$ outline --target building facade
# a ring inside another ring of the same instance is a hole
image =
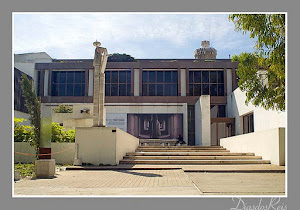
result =
[[[268,115],[270,119],[278,119],[275,123],[271,123],[270,127],[285,126],[285,112],[265,111],[264,109],[244,105],[244,94],[238,89],[236,71],[238,67],[238,62],[233,62],[229,59],[216,59],[217,50],[209,47],[209,42],[205,41],[200,49],[195,50],[195,59],[138,59],[134,62],[107,62],[105,74],[105,91],[106,125],[117,127],[141,139],[176,139],[180,134],[188,145],[219,145],[220,138],[247,133],[262,129],[264,125],[256,120],[261,118],[257,115]],[[34,78],[37,94],[41,99],[42,103],[53,108],[60,104],[68,104],[74,107],[73,113],[65,114],[53,114],[53,121],[61,123],[67,128],[71,128],[92,125],[93,107],[93,76],[94,68],[92,59],[50,59],[46,55],[42,62],[35,62],[32,74]],[[86,112],[81,110],[91,110]]]

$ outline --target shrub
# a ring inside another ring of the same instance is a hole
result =
[[[33,126],[21,125],[22,122],[27,121],[23,118],[14,118],[14,141],[17,142],[28,142],[32,145],[35,139],[34,129]]]
[[[72,107],[68,105],[60,104],[60,105],[52,110],[56,113],[71,113],[73,112],[73,108]]]
[[[56,143],[63,142],[75,142],[75,131],[76,130],[72,129],[68,131],[64,131],[65,129],[64,127],[59,125],[59,123],[54,123],[53,121],[52,126],[52,137],[51,141],[54,142],[58,142]]]

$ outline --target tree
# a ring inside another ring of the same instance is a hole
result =
[[[239,61],[239,66],[237,72],[239,79],[239,86],[242,91],[246,91],[246,97],[247,95],[246,103],[252,102],[256,106],[262,106],[267,110],[272,109],[284,111],[285,109],[285,14],[231,14],[228,19],[234,22],[236,31],[241,31],[245,34],[249,32],[251,38],[256,38],[255,51],[254,53],[243,53],[239,55],[234,55],[232,58],[233,61]]]
[[[108,62],[135,62],[136,60],[131,56],[124,53],[123,54],[115,53],[114,54],[110,54],[108,58]]]
[[[25,105],[27,109],[30,116],[29,119],[30,123],[33,127],[34,133],[34,137],[32,141],[30,142],[31,146],[35,146],[36,150],[37,155],[38,154],[40,135],[40,122],[41,124],[40,115],[40,102],[37,97],[34,90],[32,83],[25,74],[22,74],[21,85],[22,93],[25,99]]]

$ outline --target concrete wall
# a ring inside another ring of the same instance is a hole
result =
[[[211,144],[211,127],[210,100],[210,96],[208,95],[201,95],[199,99],[195,104],[195,145],[208,146],[212,145]]]
[[[243,129],[242,116],[249,113],[253,112],[254,122],[254,132],[259,131],[280,127],[286,127],[286,113],[284,112],[269,110],[268,111],[261,107],[256,107],[250,103],[247,105],[245,104],[246,96],[244,92],[243,92],[238,88],[230,94],[227,98],[227,109],[228,117],[235,118],[236,135],[243,134]]]
[[[59,154],[55,154],[51,157],[56,160],[56,164],[73,164],[75,152],[75,143],[51,143],[51,147],[52,153],[56,153],[59,152]],[[14,142],[14,151],[17,152],[25,153],[30,154],[35,154],[35,150],[34,147],[30,146],[30,144],[26,142]],[[19,163],[17,162],[26,163],[33,163],[36,158],[35,156],[30,156],[18,154],[14,154],[14,163]]]
[[[139,144],[139,140],[125,132],[115,127],[88,127],[84,128],[76,128],[75,140],[78,145],[78,159],[81,159],[82,163],[92,164],[97,166],[103,164],[115,165],[119,164],[119,160],[123,159],[126,152],[134,152]]]
[[[252,133],[236,136],[225,138],[220,139],[220,145],[226,148],[232,152],[240,152],[244,153],[249,152],[254,152],[258,156],[262,156],[262,159],[266,160],[270,160],[272,164],[279,165],[285,165],[285,128],[276,128]]]

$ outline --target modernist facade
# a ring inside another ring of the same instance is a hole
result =
[[[195,50],[195,59],[138,59],[134,62],[107,62],[105,74],[105,101],[107,126],[115,126],[141,139],[176,139],[180,134],[189,145],[219,145],[220,138],[232,136],[275,127],[285,126],[285,112],[265,111],[264,109],[244,105],[245,95],[238,89],[236,71],[239,64],[228,59],[216,59],[217,50],[209,47],[209,42],[204,41],[200,49]],[[74,109],[73,113],[62,115],[53,115],[53,121],[61,123],[68,128],[92,125],[93,93],[93,76],[94,68],[92,59],[71,59],[67,60],[57,59],[49,59],[47,54],[39,54],[40,60],[34,61],[32,72],[34,78],[37,94],[45,105],[54,107],[62,103],[72,105]],[[19,61],[14,63],[20,68],[27,62],[19,58],[29,55],[15,55]],[[264,124],[264,115],[276,120],[269,125]],[[86,113],[82,110],[91,110]]]

